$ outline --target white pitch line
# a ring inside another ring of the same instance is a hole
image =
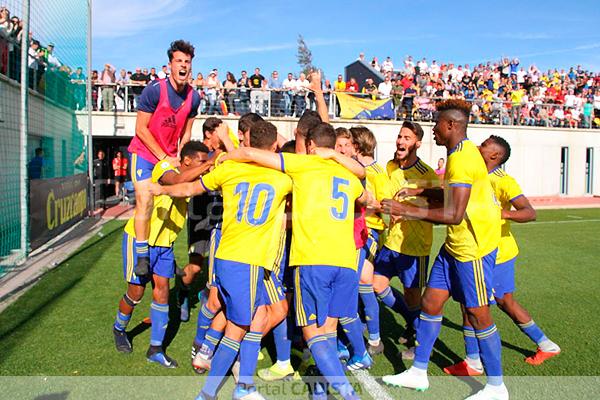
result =
[[[356,370],[351,372],[356,378],[369,395],[374,399],[379,400],[394,400],[387,392],[384,387],[377,382],[368,372],[367,370]]]
[[[574,215],[568,215],[565,217],[569,218],[576,219],[583,219],[583,217]]]

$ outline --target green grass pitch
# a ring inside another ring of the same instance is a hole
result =
[[[0,385],[13,394],[9,398],[54,399],[89,398],[151,398],[161,390],[171,394],[167,398],[193,398],[199,389],[203,378],[194,375],[189,366],[190,345],[194,335],[198,309],[194,305],[190,322],[180,324],[173,312],[168,337],[168,353],[181,363],[179,369],[167,370],[145,361],[150,332],[140,321],[149,314],[150,291],[136,310],[128,329],[135,331],[133,355],[123,355],[115,351],[111,331],[118,302],[126,287],[122,277],[121,244],[123,222],[111,221],[104,226],[100,235],[96,235],[60,266],[47,274],[31,289],[0,314]],[[600,210],[589,209],[538,211],[538,221],[528,224],[512,224],[520,249],[517,265],[517,298],[547,335],[562,347],[562,354],[538,367],[527,365],[522,358],[534,353],[535,347],[499,309],[492,311],[502,337],[504,374],[517,382],[535,376],[542,382],[552,382],[570,376],[600,376],[600,341],[596,338],[600,328],[600,318],[596,315],[600,301]],[[431,392],[437,396],[390,388],[386,389],[395,398],[445,398],[444,382],[458,382],[459,397],[470,394],[477,381],[434,377],[443,375],[442,368],[459,360],[464,354],[459,306],[451,301],[446,305],[442,330],[433,352],[429,372],[433,376]],[[381,317],[385,354],[378,356],[370,374],[376,376],[400,372],[411,364],[397,358],[397,353],[405,348],[396,341],[403,329],[401,319],[382,306]],[[186,234],[182,233],[175,246],[179,266],[186,263]],[[443,239],[444,229],[436,226],[432,260]],[[273,354],[268,345],[262,352],[267,356],[259,364],[259,369],[270,365]],[[538,398],[523,391],[517,398]],[[230,382],[221,397],[230,397]],[[275,393],[271,397],[282,397]]]

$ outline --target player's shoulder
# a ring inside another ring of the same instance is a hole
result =
[[[167,161],[163,160],[156,163],[152,171],[152,179],[154,182],[158,182],[158,181],[163,175],[169,171],[174,171],[172,172],[178,173],[178,171],[172,164]]]
[[[387,175],[387,173],[385,169],[378,163],[374,162],[369,165],[365,167],[367,174],[379,175],[382,174]]]

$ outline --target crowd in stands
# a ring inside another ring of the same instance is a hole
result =
[[[47,98],[68,107],[81,110],[85,108],[85,98],[86,91],[85,82],[86,78],[81,68],[73,69],[61,62],[54,52],[56,46],[52,43],[43,44],[34,37],[34,33],[30,31],[27,36],[28,48],[27,66],[29,87],[43,95]],[[18,16],[12,15],[7,7],[1,6],[0,11],[0,73],[13,80],[20,82],[21,78],[20,72],[21,64],[21,46],[24,37],[23,22]]]

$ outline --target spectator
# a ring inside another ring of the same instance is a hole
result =
[[[294,78],[292,73],[288,73],[287,77],[282,84],[284,100],[284,116],[292,116],[292,106],[294,97],[294,93],[296,82]]]
[[[138,99],[142,92],[145,85],[150,81],[150,77],[147,75],[142,73],[141,67],[137,67],[134,74],[133,73],[130,79],[130,83],[132,84],[131,90],[133,94],[135,106],[136,108],[138,103]]]
[[[364,86],[361,92],[374,100],[376,99],[378,92],[377,86],[374,83],[372,78],[367,78]]]
[[[100,74],[99,79],[101,85],[102,107],[102,111],[113,111],[114,107],[114,99],[116,78],[115,75],[116,70],[113,65],[106,63],[104,69]]]
[[[260,68],[255,68],[254,74],[250,78],[250,85],[252,89],[250,93],[250,107],[251,111],[259,114],[264,116],[264,105],[263,86],[265,82],[265,77],[260,74]]]
[[[70,76],[71,81],[74,85],[74,91],[73,95],[74,101],[73,108],[77,110],[82,110],[85,108],[86,100],[86,76],[83,74],[82,67],[78,67]]]
[[[128,164],[128,160],[122,156],[122,152],[117,150],[115,157],[112,162],[112,166],[115,179],[115,196],[121,196],[121,189],[126,179],[127,175]]]
[[[57,68],[61,66],[61,62],[59,60],[54,54],[54,47],[55,47],[53,43],[49,43],[47,47],[46,52],[46,58],[49,66]]]
[[[413,107],[414,99],[417,94],[416,88],[414,84],[410,84],[412,85],[405,89],[402,100],[401,113],[404,119],[411,121],[413,117],[412,113]]]
[[[394,68],[394,66],[390,56],[387,56],[385,61],[382,63],[381,67],[381,71],[385,74],[390,74],[393,72]]]
[[[445,179],[445,171],[446,173],[445,166],[445,159],[441,157],[438,161],[437,165],[437,169],[435,169],[435,174],[438,176],[440,183],[444,184],[443,183]]]
[[[377,92],[379,93],[379,97],[382,99],[386,99],[390,98],[391,94],[392,88],[391,78],[390,75],[386,75],[383,82],[381,82],[378,86]]]
[[[169,77],[169,73],[168,70],[167,65],[163,65],[161,71],[159,71],[157,75],[159,79],[165,79]]]
[[[242,70],[240,79],[238,81],[239,94],[240,106],[240,114],[243,115],[249,111],[250,101],[249,88],[250,90],[250,81],[247,76],[247,72],[244,70]]]
[[[373,57],[372,62],[371,60],[371,65],[376,71],[380,71],[380,68],[377,57]]]
[[[299,79],[296,82],[294,89],[294,101],[296,117],[300,118],[303,114],[306,109],[306,96],[308,92],[308,88],[310,84],[306,78],[305,73],[300,73]]]
[[[228,111],[231,114],[236,114],[236,106],[235,101],[237,98],[237,82],[233,73],[228,71],[226,74],[226,79],[223,83],[224,91],[224,95]]]
[[[271,97],[271,115],[279,117],[283,115],[284,108],[283,101],[283,91],[282,83],[279,78],[278,71],[273,71],[271,77],[270,81],[268,84],[271,91],[270,93]]]
[[[356,82],[355,78],[351,77],[349,82],[347,83],[346,87],[346,91],[349,92],[353,93],[357,93],[359,89],[358,83]]]
[[[117,79],[117,83],[118,87],[117,91],[117,95],[120,100],[123,101],[123,111],[127,111],[127,105],[126,92],[129,92],[126,89],[127,85],[129,85],[129,78],[125,69],[121,69],[119,72],[119,76]]]
[[[45,171],[47,167],[47,162],[44,158],[44,152],[42,148],[35,148],[35,156],[29,161],[28,166],[28,176],[30,180],[35,179],[41,179],[45,177]]]
[[[150,81],[154,81],[155,80],[160,78],[156,72],[156,68],[152,67],[151,69],[150,67],[149,77]]]
[[[99,150],[97,154],[97,158],[93,162],[93,168],[94,186],[96,189],[95,193],[95,197],[96,201],[101,202],[103,208],[106,208],[106,186],[108,182],[108,164],[105,158],[105,154],[103,150]]]
[[[92,99],[92,110],[97,112],[98,108],[98,71],[96,70],[92,70],[91,79],[90,77],[92,87],[92,91],[91,95]]]
[[[207,115],[219,114],[219,111],[217,107],[218,93],[221,89],[221,85],[218,76],[218,71],[214,68],[210,73],[205,83],[205,90],[206,96],[208,103]]]

